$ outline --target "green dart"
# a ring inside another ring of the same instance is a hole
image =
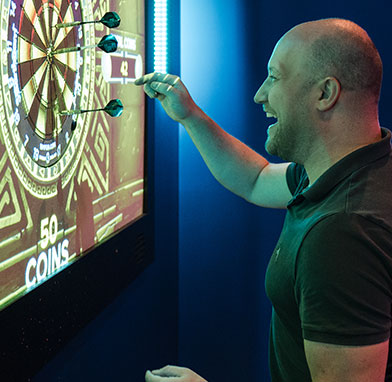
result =
[[[120,16],[115,12],[107,12],[100,20],[92,21],[78,21],[66,23],[59,23],[54,26],[58,29],[69,27],[79,26],[80,25],[92,23],[101,23],[106,26],[110,28],[115,28],[119,26],[121,21]]]
[[[117,40],[114,35],[110,34],[102,37],[100,41],[97,45],[93,45],[74,47],[64,48],[56,50],[54,50],[51,54],[51,55],[74,52],[97,47],[104,51],[106,53],[111,53],[116,51],[118,46],[118,44]]]
[[[123,110],[123,106],[122,102],[118,99],[114,99],[109,102],[103,110],[112,117],[118,117],[122,114]]]
[[[122,114],[123,110],[123,106],[122,102],[118,99],[112,99],[104,108],[85,110],[78,109],[61,111],[58,113],[61,115],[67,115],[67,116],[71,115],[80,114],[88,112],[92,112],[103,111],[105,112],[112,117],[118,117]]]
[[[118,44],[117,40],[114,35],[110,34],[103,37],[98,44],[98,47],[107,53],[115,52],[117,50]]]
[[[115,12],[108,12],[101,18],[100,22],[104,25],[110,28],[117,28],[120,24],[121,20],[119,15]]]

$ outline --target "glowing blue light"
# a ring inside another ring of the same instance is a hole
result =
[[[168,44],[168,15],[167,4],[168,0],[155,0],[154,3],[154,71],[158,72],[167,73],[167,66]]]

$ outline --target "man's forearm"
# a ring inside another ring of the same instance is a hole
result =
[[[231,191],[249,200],[258,176],[264,167],[268,165],[268,161],[254,151],[222,129],[197,106],[179,77],[170,74],[150,73],[135,80],[135,86],[144,85],[144,90],[150,98],[157,98],[170,118],[184,125],[211,172],[220,183]]]
[[[226,132],[199,108],[198,110],[185,120],[180,122],[186,129],[210,170],[214,176],[222,185],[238,195],[248,200],[256,180],[262,169],[268,164],[267,160],[240,141]]]

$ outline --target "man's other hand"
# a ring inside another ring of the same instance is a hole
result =
[[[145,377],[145,382],[208,382],[197,374],[191,370],[187,368],[168,365],[158,370],[147,371]]]

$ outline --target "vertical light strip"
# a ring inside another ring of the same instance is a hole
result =
[[[167,6],[168,0],[155,0],[154,3],[154,71],[163,73],[167,73],[168,39],[168,13]]]

